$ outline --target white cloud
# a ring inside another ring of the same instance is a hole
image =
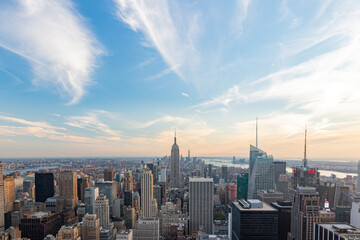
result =
[[[100,110],[93,110],[95,111],[90,111],[87,115],[83,116],[73,116],[68,118],[68,122],[66,124],[70,126],[85,129],[96,132],[101,132],[111,136],[114,137],[120,138],[120,132],[112,129],[106,124],[101,121],[100,120],[101,117],[111,116],[112,114],[108,112]]]
[[[146,78],[146,80],[152,80],[156,79],[161,78],[169,74],[174,70],[170,68],[167,68],[165,69],[160,72],[156,74]]]
[[[139,128],[146,128],[152,126],[156,124],[163,123],[174,123],[177,125],[181,125],[190,121],[189,119],[182,117],[175,117],[170,115],[166,115],[157,119],[149,121],[145,123],[139,123],[134,125],[134,127]]]
[[[230,104],[239,103],[243,102],[247,100],[247,96],[240,92],[240,87],[236,85],[235,85],[223,94],[210,100],[204,102],[194,106],[194,108],[205,108],[212,107],[220,105],[226,108],[229,107]],[[220,109],[224,110],[226,109],[222,108]]]
[[[57,0],[51,1],[41,0],[25,1],[2,2],[0,5],[0,22],[5,23],[0,25],[0,46],[27,59],[30,63],[34,74],[33,84],[39,87],[45,87],[54,86],[63,94],[71,97],[71,103],[76,103],[83,95],[86,87],[91,81],[90,75],[96,66],[96,58],[103,53],[102,48],[87,26],[82,16],[76,11],[74,6],[70,0]]]
[[[117,7],[117,14],[120,19],[131,27],[132,30],[142,32],[149,43],[157,49],[165,61],[178,75],[182,76],[180,69],[186,62],[192,54],[192,58],[195,59],[197,55],[196,50],[193,44],[192,39],[197,32],[191,33],[188,28],[183,32],[177,27],[171,14],[169,3],[165,0],[154,1],[122,0],[115,0]],[[188,38],[182,38],[185,34]],[[196,25],[196,22],[191,23]]]

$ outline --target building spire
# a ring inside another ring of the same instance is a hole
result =
[[[307,128],[305,124],[305,136],[304,151],[304,156],[303,163],[304,167],[307,167],[307,162],[308,162],[306,154],[307,154]]]
[[[256,116],[256,148],[258,148],[258,119]]]
[[[175,129],[174,140],[174,144],[176,144],[176,127]]]

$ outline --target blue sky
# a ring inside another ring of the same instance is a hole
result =
[[[0,110],[0,157],[35,156],[161,156],[169,154],[175,127],[178,133],[178,141],[183,154],[190,148],[195,156],[248,156],[249,144],[255,142],[255,118],[259,117],[260,147],[280,158],[302,158],[303,134],[305,123],[309,131],[309,158],[355,158],[359,157],[360,78],[360,28],[360,3],[356,1],[298,1],[292,0],[270,1],[243,0],[233,1],[148,1],[126,0],[83,1],[57,0],[0,1]]]

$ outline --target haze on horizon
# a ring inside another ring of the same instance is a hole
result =
[[[67,0],[7,1],[0,0],[0,21],[7,24],[0,24],[0,157],[154,156],[169,155],[176,127],[180,153],[186,156],[189,148],[194,156],[248,156],[250,144],[255,144],[255,118],[259,117],[259,147],[276,158],[302,159],[305,123],[308,130],[308,159],[360,159],[359,145],[360,131],[360,1],[325,0],[316,2],[283,0],[276,1],[236,0],[223,3],[216,1],[158,1],[122,0],[88,1]]]

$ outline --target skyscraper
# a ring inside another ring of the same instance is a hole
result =
[[[213,234],[213,200],[214,184],[212,178],[189,178],[189,222],[189,233],[198,232],[200,229],[209,234]]]
[[[179,188],[181,187],[180,170],[180,162],[179,147],[176,142],[176,133],[175,131],[174,143],[171,150],[171,157],[170,176],[170,186],[173,188]]]
[[[233,231],[228,234],[232,236],[231,240],[235,240],[243,239],[250,240],[278,240],[278,213],[276,209],[256,199],[252,199],[247,201],[243,200],[234,201],[232,204],[231,229]]]
[[[248,173],[242,173],[238,176],[237,177],[237,198],[238,200],[243,199],[247,200],[248,190]]]
[[[47,198],[54,196],[54,177],[53,173],[35,173],[35,201],[38,202],[45,202]]]
[[[125,171],[124,180],[124,191],[133,191],[133,178],[132,173],[131,171],[127,171],[126,173]]]
[[[360,161],[359,159],[357,166],[357,192],[360,192]]]
[[[274,161],[273,156],[269,155],[265,152],[258,148],[250,144],[250,158],[249,156],[250,171],[248,189],[248,198],[256,198],[257,190],[271,190],[275,189],[274,166]]]
[[[276,185],[278,181],[281,174],[286,174],[286,162],[284,161],[274,161],[274,173],[275,183]]]
[[[144,217],[155,217],[157,214],[157,204],[155,199],[153,199],[153,176],[151,170],[146,167],[143,170],[143,172],[141,180],[141,215]]]
[[[86,212],[87,213],[93,214],[94,212],[94,204],[96,199],[99,195],[99,189],[96,187],[91,187],[86,189],[85,188],[84,199],[84,200]]]
[[[5,230],[4,227],[5,227],[4,208],[5,207],[4,202],[4,186],[3,173],[3,169],[2,162],[0,162],[0,231]]]
[[[100,239],[100,225],[99,220],[95,214],[86,214],[83,218],[83,224],[81,234],[81,239],[85,239],[98,240]]]
[[[222,165],[222,177],[225,181],[226,182],[227,181],[227,177],[228,173],[227,170],[227,166],[226,165]]]
[[[100,226],[104,227],[102,228],[107,228],[108,224],[110,220],[109,209],[109,202],[105,195],[99,195],[95,201],[94,206],[94,212],[100,221]]]
[[[113,170],[111,169],[104,169],[104,181],[113,181]]]
[[[77,179],[76,172],[69,171],[59,172],[58,182],[59,190],[59,196],[57,200],[57,207],[59,211],[66,210],[74,210],[78,203],[77,190]]]
[[[305,138],[304,151],[303,166],[300,166],[293,168],[292,172],[291,183],[291,188],[295,189],[299,186],[309,186],[317,188],[319,186],[320,182],[320,174],[317,168],[311,167],[308,166],[307,152],[307,131],[305,128]]]
[[[13,175],[5,175],[4,178],[4,191],[5,207],[5,211],[13,211],[14,209],[14,201],[16,200],[16,196],[15,181]]]
[[[314,223],[320,222],[319,207],[319,196],[314,187],[298,187],[294,193],[292,205],[293,206],[291,214],[291,239],[308,240],[312,240],[313,238]]]
[[[109,201],[110,211],[110,216],[113,216],[113,213],[112,208],[114,200],[117,199],[117,183],[114,181],[103,181],[103,179],[101,179],[95,183],[95,186],[99,188],[99,194],[104,194]]]

